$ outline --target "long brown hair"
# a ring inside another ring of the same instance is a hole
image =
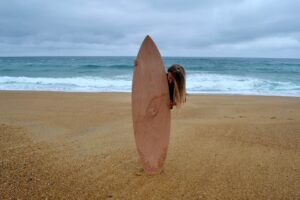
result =
[[[186,74],[184,69],[181,65],[177,64],[173,64],[168,68],[168,72],[169,72],[172,74],[174,86],[173,98],[176,104],[176,107],[180,107],[182,104],[186,102],[186,78],[185,80]]]

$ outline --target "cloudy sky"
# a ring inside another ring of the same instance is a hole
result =
[[[114,56],[123,55],[135,56],[140,44],[147,34],[151,35],[164,56],[196,56],[203,57],[207,56],[222,57],[289,57],[300,58],[300,0],[185,0],[91,0],[0,0],[0,56],[66,55],[100,56],[110,55]]]

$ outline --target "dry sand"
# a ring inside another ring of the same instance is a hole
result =
[[[169,149],[163,172],[159,175],[151,176],[144,174],[139,165],[133,134],[131,117],[130,94],[110,93],[70,93],[24,92],[0,92],[0,199],[300,199],[300,98],[241,96],[188,96],[187,103],[182,109],[172,111],[171,134]]]

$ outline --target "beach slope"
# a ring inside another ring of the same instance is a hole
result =
[[[139,164],[133,134],[131,112],[131,101],[129,93],[65,93],[43,92],[4,92],[0,93],[0,199],[300,199],[300,98],[292,97],[225,96],[188,95],[186,105],[180,110],[173,109],[169,150],[163,172],[159,175],[153,176],[146,175]]]

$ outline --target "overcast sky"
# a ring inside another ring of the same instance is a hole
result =
[[[207,56],[222,57],[291,57],[300,58],[300,0],[194,0],[190,1],[184,0],[106,0],[0,0],[0,56],[71,55],[98,56],[113,55],[111,56],[126,55],[133,56],[137,54],[138,48],[144,37],[148,34],[154,39],[163,56],[196,56],[203,57]]]

